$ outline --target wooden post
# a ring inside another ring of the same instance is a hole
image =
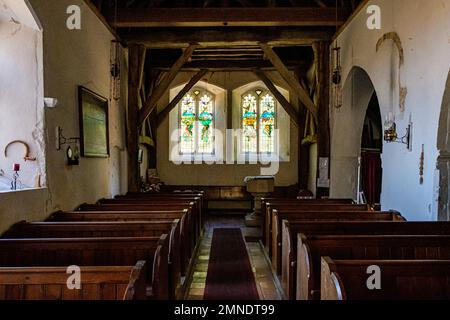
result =
[[[300,190],[308,190],[309,173],[310,167],[310,145],[303,145],[302,142],[304,135],[306,125],[306,121],[307,109],[303,107],[301,102],[299,99],[299,104],[300,106],[298,114],[298,186]],[[296,73],[296,77],[299,78],[301,77],[300,73],[297,69]]]
[[[140,183],[140,173],[138,160],[139,140],[139,125],[138,121],[139,111],[139,103],[140,85],[142,77],[141,70],[142,70],[142,66],[145,62],[145,47],[137,45],[129,45],[129,62],[128,95],[127,130],[128,171],[128,192],[138,192]]]
[[[318,98],[318,130],[317,134],[318,152],[318,160],[320,163],[320,158],[328,158],[328,179],[330,175],[330,136],[329,113],[330,91],[330,43],[326,41],[313,43],[313,47],[318,70]],[[318,198],[329,196],[329,185],[327,188],[323,187],[317,187],[316,195]]]

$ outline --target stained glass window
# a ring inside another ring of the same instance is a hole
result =
[[[212,125],[214,120],[213,105],[212,96],[205,94],[199,98],[199,116],[198,120],[199,122],[199,129],[198,152],[201,153],[213,153],[214,146],[213,143],[213,129]]]
[[[242,151],[245,153],[273,153],[275,150],[275,137],[274,137],[276,117],[276,101],[273,96],[268,93],[263,94],[264,90],[258,89],[253,92],[245,94],[242,98],[242,103],[241,107],[242,113]]]
[[[214,96],[207,92],[196,89],[192,93],[188,93],[182,100],[180,104],[180,154],[214,154]]]
[[[257,152],[257,97],[252,94],[248,94],[243,97],[242,106],[242,120],[243,142],[243,150],[246,152]]]
[[[195,146],[195,129],[196,111],[194,98],[188,93],[184,98],[181,103],[181,139],[180,143],[181,153],[191,153]]]
[[[275,148],[274,142],[275,142],[274,136],[275,120],[275,105],[276,107],[275,99],[271,95],[267,94],[260,99],[260,108],[259,129],[259,142],[260,152],[269,153],[274,152]]]

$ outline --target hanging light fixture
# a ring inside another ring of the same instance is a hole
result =
[[[121,46],[118,40],[113,40],[111,43],[110,64],[111,80],[111,84],[112,96],[114,100],[119,100],[121,92],[120,88],[121,80]],[[117,21],[118,7],[117,0],[115,2],[115,16],[114,18],[117,26]]]
[[[334,49],[333,47],[334,55],[334,66],[333,71],[332,80],[335,85],[339,85],[340,84],[342,79],[341,72],[340,56],[340,52],[341,48],[339,47],[338,46],[337,39],[336,42]]]
[[[336,37],[336,41],[333,50],[334,54],[333,63],[334,64],[333,69],[332,78],[334,97],[334,106],[338,109],[342,107],[342,91],[341,80],[342,82],[340,54],[341,49],[338,45],[338,40]],[[338,31],[338,1],[336,0],[336,7],[335,5],[336,13],[336,35]]]

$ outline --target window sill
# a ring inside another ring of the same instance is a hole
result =
[[[12,194],[17,193],[23,193],[27,192],[40,191],[45,190],[48,188],[46,187],[42,187],[40,188],[30,188],[15,190],[0,190],[0,195]]]

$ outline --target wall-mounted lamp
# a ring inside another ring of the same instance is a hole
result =
[[[80,138],[77,137],[65,138],[63,134],[63,129],[57,125],[56,130],[56,148],[58,151],[61,150],[61,146],[65,145],[66,144],[74,144],[73,148],[69,145],[66,151],[67,160],[69,166],[79,165],[79,161],[80,155],[78,144]]]
[[[59,103],[57,99],[55,98],[51,98],[47,97],[45,98],[44,99],[44,103],[45,107],[50,108],[55,108],[58,104]]]
[[[389,143],[399,143],[404,144],[406,145],[408,150],[412,152],[412,122],[410,121],[406,129],[406,131],[405,135],[400,138],[398,136],[397,130],[397,126],[395,121],[395,117],[393,117],[391,113],[387,116],[385,123],[384,124],[385,128],[384,135],[384,140]]]

